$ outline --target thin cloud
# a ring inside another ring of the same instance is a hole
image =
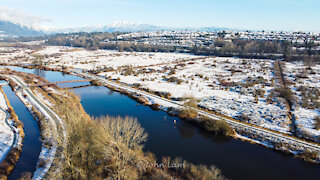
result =
[[[260,2],[273,5],[286,5],[303,6],[307,5],[311,6],[314,5],[318,5],[319,3],[319,1],[317,0],[304,0],[306,1],[298,0],[250,0],[253,2]]]
[[[38,30],[42,29],[41,23],[50,21],[50,19],[34,16],[27,13],[19,9],[7,8],[9,7],[1,6],[0,4],[0,20],[5,21],[11,22],[12,23],[17,24]]]

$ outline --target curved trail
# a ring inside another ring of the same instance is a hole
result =
[[[18,78],[14,76],[8,76],[10,75],[6,76],[16,81],[19,86],[20,87],[16,90],[18,91],[22,91],[26,92],[30,99],[31,99],[37,104],[39,109],[42,109],[47,114],[48,118],[51,118],[55,127],[54,130],[55,131],[57,132],[57,127],[61,126],[63,133],[62,131],[63,143],[63,148],[65,147],[66,143],[66,132],[62,121],[54,111],[52,110],[46,105],[37,97],[34,94],[30,89],[23,81]],[[50,157],[46,157],[49,158],[49,162],[47,166],[41,171],[37,172],[37,176],[35,177],[34,175],[33,179],[42,179],[42,178],[48,171],[51,167],[53,160],[53,156],[55,159],[57,147],[53,147],[49,150],[50,152]],[[40,150],[43,151],[43,150],[44,149]],[[60,157],[63,158],[63,156]]]
[[[311,143],[291,136],[265,129],[261,127],[257,127],[252,125],[246,124],[228,119],[217,115],[211,114],[205,111],[197,109],[194,110],[197,110],[200,115],[203,115],[211,118],[215,120],[224,120],[232,126],[234,127],[253,130],[257,132],[259,134],[263,134],[271,138],[278,139],[281,141],[286,141],[290,143],[302,146],[313,150],[320,151],[320,145],[315,143]],[[133,88],[122,84],[118,84],[116,83],[100,77],[82,72],[78,70],[72,70],[74,73],[85,77],[88,78],[97,80],[109,85],[119,88],[124,89],[130,92],[134,92],[142,95],[147,97],[163,101],[172,105],[179,106],[177,107],[183,108],[184,106],[174,101],[170,100],[139,90]]]

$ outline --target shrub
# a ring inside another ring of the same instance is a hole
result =
[[[168,157],[169,158],[164,158],[162,159],[162,163],[168,165],[172,165],[177,164],[175,165],[180,165],[183,167],[170,168],[170,171],[173,171],[174,174],[182,179],[191,180],[197,179],[208,180],[222,180],[227,179],[223,176],[222,176],[221,172],[217,167],[213,166],[208,167],[204,165],[195,165],[182,160],[180,158],[176,158],[172,160]]]
[[[265,91],[266,90],[261,89],[257,89],[255,92],[256,95],[262,97],[260,98],[264,97]]]
[[[186,107],[182,109],[181,109],[178,114],[179,117],[183,119],[190,120],[196,118],[198,114],[196,109],[194,109],[198,107],[197,102],[197,100],[193,97],[187,97],[184,99],[186,99],[183,105]]]
[[[44,159],[39,159],[38,168],[41,168],[45,166],[46,164],[46,160]]]
[[[238,119],[242,122],[246,122],[247,124],[250,120],[250,117],[246,115],[243,113],[241,113],[238,117]]]
[[[214,120],[206,118],[205,118],[201,120],[204,128],[208,131],[215,133],[213,134],[228,136],[232,136],[234,133],[233,129],[229,124],[222,120]]]
[[[124,71],[124,75],[127,76],[128,75],[132,75],[134,72],[132,66],[127,66]]]
[[[172,69],[174,70],[171,70],[168,74],[168,75],[172,75],[176,74],[176,70]]]
[[[32,173],[28,172],[25,173],[24,172],[18,180],[32,180]]]
[[[96,80],[91,80],[90,83],[91,85],[96,86],[102,86],[102,83],[100,81]]]
[[[190,120],[195,118],[195,116],[196,118],[198,114],[196,110],[189,107],[187,108],[185,108],[178,113],[178,116],[182,119]]]
[[[319,153],[319,151],[317,151],[305,150],[305,151],[298,155],[297,156],[305,161],[310,162],[311,162],[318,159]]]
[[[157,111],[160,110],[160,105],[155,103],[156,104],[153,104],[150,106],[152,109]]]
[[[292,91],[288,88],[276,88],[278,89],[274,89],[280,94],[278,96],[283,98],[287,100],[293,99],[292,98]]]
[[[315,129],[319,130],[320,128],[320,116],[318,116],[314,118],[315,124]]]
[[[173,82],[179,84],[181,84],[185,81],[176,77],[171,77],[166,80],[169,82]]]
[[[197,99],[193,97],[187,97],[184,99],[186,99],[183,105],[189,107],[197,108],[198,107],[197,103]]]
[[[17,85],[18,87],[18,84],[11,80],[9,80],[9,84],[13,92],[14,90],[14,89]]]
[[[142,85],[139,83],[133,83],[133,85],[131,86],[138,88],[140,88]]]

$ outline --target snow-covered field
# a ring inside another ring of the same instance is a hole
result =
[[[6,47],[0,47],[0,62],[23,62],[28,61],[29,53],[33,52],[32,51],[32,50],[22,48]]]
[[[46,120],[47,126],[51,128],[49,128],[45,129],[43,133],[47,135],[47,137],[43,137],[44,139],[38,161],[36,170],[33,174],[33,179],[43,179],[44,175],[48,172],[52,164],[55,157],[57,148],[57,144],[53,141],[53,137],[57,137],[57,128],[55,122],[55,121],[51,115],[34,99],[26,92],[28,91],[24,89],[24,90],[16,92],[16,94],[19,98],[32,113],[32,107],[34,107],[43,115]],[[61,119],[50,109],[48,107],[48,111],[49,109],[53,115],[55,115],[64,131],[58,132],[61,133],[64,137],[66,136],[66,132],[64,130],[64,126]],[[40,94],[38,91],[36,96],[40,99],[40,101],[45,103],[50,106],[54,106]],[[52,147],[46,147],[48,146],[44,145],[46,141],[52,143]],[[44,165],[40,166],[39,165],[41,161],[46,163]],[[12,79],[18,84],[20,83],[13,78]],[[19,77],[20,81],[22,81]]]
[[[308,134],[314,138],[320,138],[320,130],[315,130],[315,118],[320,116],[320,105],[319,96],[320,86],[320,64],[313,64],[310,68],[301,62],[295,62],[293,63],[286,63],[285,74],[286,78],[292,83],[290,86],[296,100],[295,99],[294,113],[296,117],[296,121],[299,130],[303,132],[304,134]]]
[[[233,58],[208,58],[204,59],[198,59],[182,62],[163,65],[136,68],[132,68],[132,74],[128,75],[128,67],[121,68],[116,71],[99,73],[112,79],[117,79],[123,83],[132,84],[137,84],[141,87],[147,88],[153,91],[168,92],[173,98],[194,97],[199,100],[199,105],[232,117],[236,118],[242,115],[246,115],[250,118],[249,123],[255,124],[267,128],[285,133],[289,133],[289,126],[290,122],[287,116],[286,108],[280,104],[268,104],[266,100],[273,85],[272,61],[262,60],[249,60]]]
[[[88,51],[82,48],[62,47],[52,47],[50,46],[36,51],[20,48],[0,48],[0,62],[20,62],[31,63],[34,59],[31,53],[44,55],[44,62],[53,67],[60,66],[65,66],[90,70],[105,69],[100,75],[119,80],[121,82],[146,88],[155,91],[170,93],[171,97],[177,98],[188,97],[196,97],[201,106],[235,118],[240,118],[247,115],[248,122],[254,124],[267,128],[285,133],[289,133],[290,118],[287,115],[287,110],[281,99],[270,99],[271,90],[278,87],[274,80],[274,76],[272,68],[273,61],[269,60],[253,60],[234,58],[217,58],[198,56],[187,54],[167,53],[121,52],[106,50]],[[314,122],[312,118],[319,115],[319,111],[296,107],[295,116],[296,114],[298,124],[317,134],[319,132],[312,129]],[[310,75],[308,80],[304,79],[298,83],[312,87],[319,87],[319,77],[320,66],[314,66],[315,74]],[[287,63],[288,79],[293,80],[296,68],[301,67],[301,65]],[[296,91],[297,84],[291,88]]]
[[[38,51],[33,51],[25,49],[19,48],[6,48],[0,47],[0,61],[5,62],[32,62],[34,58],[31,54],[39,54],[45,56],[45,63],[52,65],[57,65],[72,66],[75,68],[80,68],[90,70],[100,68],[109,67],[116,68],[122,66],[130,65],[135,66],[147,66],[166,63],[182,61],[183,60],[188,60],[192,58],[197,58],[198,56],[189,55],[185,54],[171,53],[150,53],[128,52],[120,52],[108,50],[87,51],[87,50],[80,48],[62,47],[50,46]]]
[[[0,163],[4,159],[9,151],[14,139],[14,134],[10,128],[9,128],[5,122],[6,114],[4,111],[0,110]],[[5,110],[7,109],[7,107],[4,96],[0,91],[0,107]]]

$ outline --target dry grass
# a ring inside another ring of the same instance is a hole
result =
[[[6,179],[6,177],[10,174],[18,160],[20,156],[21,149],[22,143],[17,145],[19,146],[17,147],[13,147],[9,152],[7,156],[0,164],[0,179]],[[14,126],[18,128],[19,130],[19,136],[23,139],[25,135],[24,136],[23,126],[22,122],[19,121],[18,117],[15,112],[10,103],[2,88],[0,86],[0,93],[2,93],[3,94],[7,104],[8,108],[8,112],[9,112],[11,116],[10,117],[14,122]]]
[[[180,119],[190,120],[196,118],[198,114],[196,110],[191,108],[185,108],[183,109],[179,112],[178,117],[182,118]]]
[[[62,179],[102,179],[106,178],[117,179],[149,179],[153,177],[166,177],[166,179],[176,179],[176,173],[174,169],[160,169],[151,167],[145,168],[140,166],[142,164],[155,162],[155,157],[149,153],[142,152],[143,143],[147,140],[147,135],[136,119],[128,117],[123,118],[119,117],[111,117],[107,116],[98,118],[91,118],[86,113],[80,103],[80,99],[72,93],[65,91],[62,93],[66,96],[60,96],[52,99],[59,99],[59,105],[57,110],[62,118],[64,116],[64,121],[67,128],[68,136],[68,145],[64,151],[65,159],[60,175],[54,174],[47,177],[59,177]],[[190,173],[190,171],[181,172],[183,174]]]
[[[234,131],[232,127],[229,124],[222,120],[214,120],[206,118],[202,118],[201,121],[202,126],[208,131],[213,133],[217,135],[229,136],[233,136],[234,135]]]
[[[173,179],[182,179],[186,177],[196,177],[206,171],[210,172],[211,170],[205,168],[192,165],[197,171],[189,169],[188,171],[180,171],[173,169],[158,168],[150,167],[146,168],[141,166],[141,164],[152,163],[156,161],[155,156],[150,153],[146,153],[142,151],[143,144],[147,139],[147,135],[136,119],[131,118],[109,117],[91,118],[84,110],[78,97],[72,93],[55,86],[51,86],[56,89],[60,93],[47,92],[44,87],[36,89],[47,99],[53,104],[54,110],[63,120],[67,133],[67,143],[64,149],[61,143],[60,135],[50,134],[48,124],[43,116],[33,107],[35,114],[38,118],[42,137],[54,137],[58,144],[58,153],[51,168],[45,178],[48,179],[144,179],[156,178]],[[134,94],[130,98],[146,101],[141,97]],[[42,78],[33,76],[41,82],[46,82]],[[64,154],[63,163],[59,157]],[[25,74],[17,73],[21,76],[25,76]],[[219,170],[214,172],[220,174]],[[28,179],[27,175],[24,179]],[[199,176],[200,178],[205,176]]]
[[[27,173],[23,173],[22,176],[17,180],[32,180],[32,174],[28,172]]]
[[[91,85],[96,86],[102,86],[103,85],[100,81],[96,80],[91,80],[90,83]]]
[[[64,94],[68,94],[68,98],[60,104],[59,109],[60,114],[64,114],[64,119],[68,134],[68,144],[64,152],[66,156],[64,164],[61,173],[61,179],[100,179],[110,177],[124,179],[128,179],[138,177],[139,171],[135,163],[144,158],[141,148],[141,143],[145,141],[146,137],[142,129],[135,119],[129,118],[121,118],[103,117],[93,120],[86,114],[79,102],[79,98],[72,94],[67,92]]]
[[[315,122],[315,126],[314,124],[315,128],[315,129],[319,130],[320,128],[320,116],[318,116],[314,118]]]
[[[179,158],[172,160],[169,158],[163,158],[163,162],[164,164],[168,164],[171,166],[178,165],[176,166],[182,165],[184,165],[179,168],[173,168],[171,174],[173,174],[176,176],[180,177],[181,179],[190,180],[198,179],[205,180],[222,180],[226,179],[225,177],[221,175],[221,171],[217,168],[215,166],[211,166],[208,168],[207,166],[203,165],[199,165],[197,166],[195,165],[182,160]]]
[[[305,150],[303,152],[295,156],[307,162],[313,162],[318,159],[319,153],[319,151],[315,151]]]

